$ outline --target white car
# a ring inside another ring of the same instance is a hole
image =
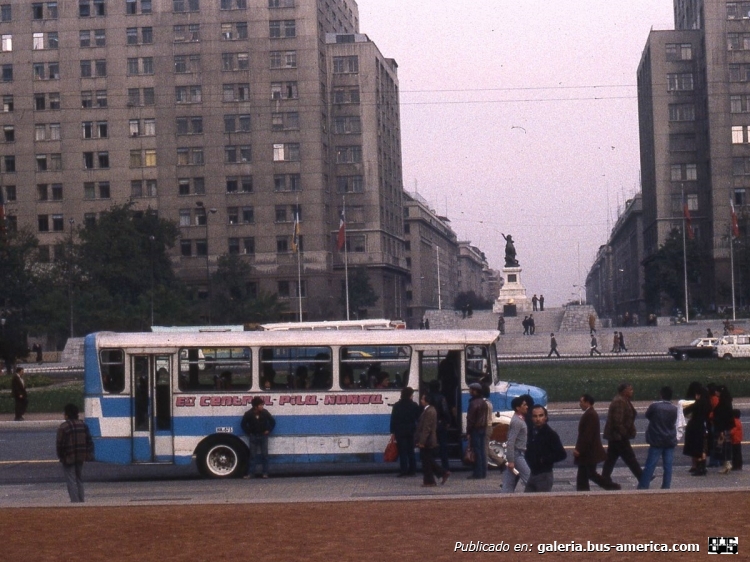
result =
[[[722,337],[719,341],[715,349],[716,356],[722,359],[730,359],[740,357],[750,357],[750,335],[746,334],[742,334],[738,335],[727,335]]]

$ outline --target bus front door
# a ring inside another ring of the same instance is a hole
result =
[[[172,462],[174,453],[173,444],[171,401],[171,372],[174,364],[170,356],[150,355],[131,356],[131,370],[133,395],[132,438],[132,462]]]
[[[461,405],[461,364],[461,350],[442,349],[418,351],[419,367],[419,396],[429,392],[430,383],[437,384],[440,393],[445,399],[451,414],[451,422],[447,429],[448,456],[452,458],[460,458],[462,454],[462,423],[463,419]],[[416,396],[415,401],[420,400]]]

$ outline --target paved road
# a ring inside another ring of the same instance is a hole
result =
[[[141,505],[146,504],[323,501],[351,501],[363,499],[393,499],[439,497],[484,497],[498,493],[501,479],[499,471],[491,471],[488,479],[483,481],[466,480],[468,472],[457,464],[447,486],[427,490],[420,488],[421,478],[395,478],[396,464],[288,466],[275,467],[270,480],[243,480],[221,481],[200,479],[194,466],[183,467],[152,465],[124,466],[89,463],[85,468],[87,503],[102,505]],[[0,507],[68,505],[68,501],[60,469],[54,458],[53,445],[55,428],[60,421],[47,417],[22,423],[0,421]],[[672,492],[702,489],[750,490],[750,470],[720,476],[714,468],[707,477],[693,477],[688,474],[689,459],[677,453]],[[572,404],[552,404],[550,424],[558,431],[569,450],[574,442],[579,414]],[[570,457],[555,469],[555,492],[572,493],[575,489],[575,468]],[[622,484],[625,490],[635,490],[635,478],[619,463],[613,478]],[[639,435],[636,441],[636,452],[642,464],[647,450],[642,435],[645,424],[641,414],[638,426]],[[744,419],[748,419],[750,404],[743,404]],[[658,468],[654,489],[659,487],[661,474]],[[750,455],[750,446],[745,445],[745,459]],[[639,403],[641,413],[647,403]]]

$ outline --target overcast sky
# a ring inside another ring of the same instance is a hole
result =
[[[504,263],[504,242],[500,233],[513,234],[527,296],[544,293],[547,306],[558,306],[576,297],[599,246],[604,244],[623,204],[639,190],[639,152],[636,77],[637,68],[650,30],[674,29],[672,0],[485,0],[481,3],[450,0],[358,0],[361,32],[367,34],[385,56],[397,60],[401,97],[403,180],[406,191],[418,191],[438,213],[447,215],[460,240],[469,240],[486,254],[491,268],[501,269]]]

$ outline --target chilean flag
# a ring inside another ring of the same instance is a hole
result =
[[[694,233],[692,225],[692,221],[690,213],[688,206],[687,200],[683,200],[683,209],[685,221],[686,228],[686,232],[689,239],[694,239]]]
[[[737,217],[732,199],[730,197],[731,217],[731,228],[732,234],[735,238],[739,238],[740,234],[739,226]]]
[[[340,252],[344,248],[346,240],[346,233],[345,212],[343,207],[340,214],[340,224],[338,233],[337,238],[337,247]]]

